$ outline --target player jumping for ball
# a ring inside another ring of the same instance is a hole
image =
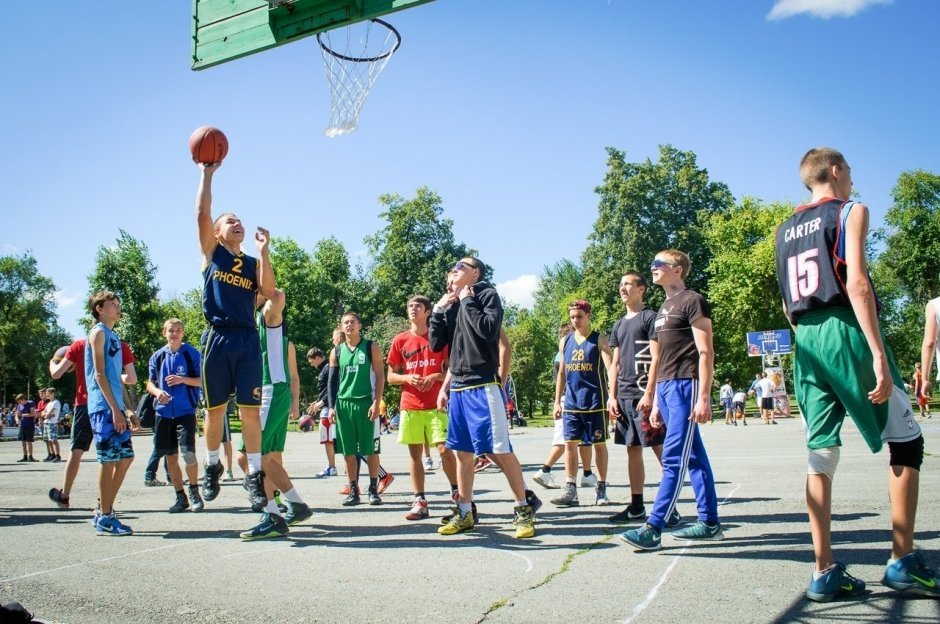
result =
[[[203,312],[209,325],[203,337],[203,386],[207,411],[205,422],[207,456],[202,496],[207,501],[213,501],[219,494],[219,480],[224,471],[218,457],[229,394],[235,393],[242,423],[242,434],[250,467],[244,481],[252,504],[263,507],[267,504],[264,488],[261,454],[261,429],[259,408],[262,396],[262,380],[260,340],[255,323],[255,294],[259,293],[269,300],[275,295],[275,280],[269,257],[270,234],[260,226],[255,236],[259,258],[250,257],[240,250],[246,232],[239,218],[231,213],[223,213],[214,220],[211,215],[211,181],[220,163],[208,164],[198,163],[201,173],[196,200],[196,214],[199,241],[203,257]]]

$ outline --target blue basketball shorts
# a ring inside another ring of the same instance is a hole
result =
[[[88,414],[91,425],[99,463],[113,463],[125,459],[130,459],[134,457],[134,453],[131,441],[131,431],[129,426],[125,428],[123,432],[117,433],[114,427],[112,413],[109,409]]]
[[[203,337],[203,361],[202,380],[206,409],[213,409],[226,404],[231,394],[235,393],[237,405],[245,407],[257,407],[261,405],[262,389],[262,361],[260,347],[260,338],[257,330],[253,328],[219,328],[210,326]]]
[[[494,383],[462,389],[452,389],[448,403],[448,426],[446,447],[450,449],[482,455],[490,453],[499,454],[511,453],[513,449],[509,439],[509,432],[505,401],[500,386]]]

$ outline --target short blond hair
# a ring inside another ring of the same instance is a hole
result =
[[[808,190],[812,190],[813,186],[827,183],[830,179],[830,167],[837,166],[841,171],[846,162],[842,153],[832,148],[824,147],[817,147],[809,150],[802,158],[800,164],[800,176],[804,185]]]
[[[173,317],[175,318],[170,318],[166,320],[163,324],[163,331],[168,330],[171,326],[176,325],[180,325],[180,327],[185,329],[184,325],[181,319]]]
[[[689,256],[685,253],[679,250],[673,249],[667,249],[661,251],[656,254],[658,256],[664,256],[668,258],[670,262],[681,268],[682,272],[681,278],[682,277],[684,281],[688,276],[691,266],[691,262]]]

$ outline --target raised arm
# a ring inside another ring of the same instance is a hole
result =
[[[255,235],[256,245],[259,253],[258,262],[258,289],[261,294],[269,300],[275,298],[276,288],[276,282],[269,255],[270,237],[269,231],[259,226]]]
[[[198,237],[200,245],[200,249],[204,259],[204,263],[207,264],[217,243],[211,211],[212,198],[211,193],[211,184],[213,175],[221,163],[209,164],[199,163],[200,177],[196,198],[196,214]]]

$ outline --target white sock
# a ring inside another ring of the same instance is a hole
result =
[[[292,503],[303,503],[303,500],[297,492],[295,488],[291,488],[290,490],[283,493],[282,496],[284,499]]]
[[[519,501],[516,501],[516,506],[522,507],[527,505],[528,504],[527,501],[523,500]]]
[[[458,503],[458,507],[462,516],[470,512],[472,508],[472,504],[470,503]]]
[[[278,516],[283,517],[281,512],[277,505],[274,499],[270,499],[265,507],[265,511],[269,513],[269,514],[273,514]]]
[[[261,471],[262,467],[261,457],[261,453],[247,453],[247,458],[249,466],[249,474],[253,474],[257,472]]]
[[[835,569],[836,565],[834,564],[824,570],[820,571],[814,570],[813,577],[814,580],[818,580],[824,576],[827,573]]]
[[[220,451],[218,450],[212,451],[207,449],[207,461],[208,465],[213,466],[219,464],[220,460]]]

